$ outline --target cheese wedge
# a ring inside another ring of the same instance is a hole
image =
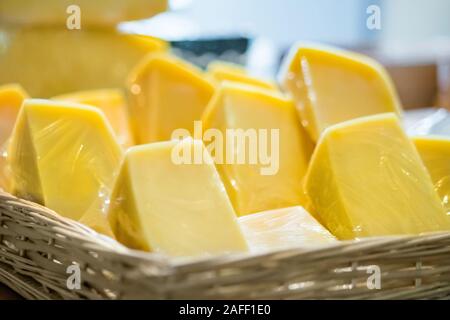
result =
[[[109,214],[109,220],[115,235],[119,241],[132,248],[164,253],[173,256],[192,256],[228,253],[226,252],[247,251],[247,246],[237,222],[233,209],[223,185],[211,159],[202,164],[178,163],[174,157],[178,148],[198,149],[209,157],[200,140],[186,139],[177,141],[162,142],[129,148],[111,199]]]
[[[8,159],[12,171],[13,183],[13,193],[19,197],[36,202],[54,210],[58,213],[74,220],[91,220],[83,216],[87,214],[96,214],[103,220],[98,223],[107,227],[106,214],[96,213],[93,208],[102,209],[99,204],[107,200],[116,174],[119,168],[122,157],[122,152],[114,137],[113,132],[103,114],[95,108],[66,102],[57,102],[46,100],[31,99],[25,101],[18,117],[9,148]]]
[[[276,250],[297,247],[305,248],[337,243],[336,238],[310,215],[306,210],[299,206],[294,207],[285,208],[253,214],[239,218],[238,220],[245,237],[251,250],[255,252]]]
[[[200,120],[202,114],[214,92],[214,86],[206,80],[200,70],[172,56],[156,54],[149,57],[140,63],[132,73],[129,80],[130,102],[130,112],[135,131],[135,136],[139,145],[151,142],[170,140],[174,130],[183,128],[192,130],[194,120]]]
[[[422,137],[413,137],[413,141],[429,173],[434,184],[435,189],[441,198],[441,202],[446,210],[448,215],[450,216],[450,138],[443,136],[424,136]]]
[[[204,136],[204,141],[214,158],[236,212],[240,216],[252,213],[302,204],[303,195],[301,185],[313,146],[300,124],[293,102],[275,92],[241,84],[226,82],[218,90],[204,114],[202,122],[205,131]],[[211,133],[217,132],[220,137],[210,136],[207,131]]]
[[[233,64],[222,62],[214,61],[209,64],[207,71],[209,76],[218,84],[222,83],[224,81],[231,81],[245,84],[252,85],[266,89],[278,90],[276,84],[254,77],[250,76],[246,73],[245,69]]]
[[[0,20],[4,23],[20,25],[53,25],[64,26],[74,18],[78,18],[77,14],[79,13],[80,27],[105,26],[113,26],[124,21],[143,19],[164,11],[167,9],[167,0],[78,0],[2,0],[0,3]],[[78,6],[78,8],[73,8],[73,6]]]
[[[117,140],[121,146],[125,149],[134,145],[134,137],[133,139],[127,108],[127,104],[122,90],[116,89],[102,89],[100,90],[96,90],[79,92],[58,96],[51,99],[55,100],[66,101],[89,105],[97,107],[103,112],[114,130]]]
[[[384,68],[378,63],[370,58],[354,53],[324,46],[306,45],[301,44],[293,48],[286,59],[280,73],[279,79],[283,88],[291,94],[295,101],[303,123],[313,140],[317,141],[320,135],[328,126],[345,121],[364,116],[388,112],[401,113],[401,106],[392,82]]]
[[[9,171],[6,160],[7,154],[7,144],[9,140],[21,106],[24,99],[27,99],[27,94],[21,86],[17,84],[8,84],[10,85],[0,86],[0,189],[8,191],[10,182]]]
[[[0,31],[0,84],[15,82],[21,84],[32,97],[45,98],[76,91],[107,88],[124,88],[126,77],[132,68],[146,55],[152,52],[165,51],[168,47],[163,41],[149,37],[122,34],[113,29],[104,28],[100,29],[78,30],[69,30],[62,28],[54,28],[34,27],[21,29],[11,29]]]
[[[305,189],[314,207],[318,220],[339,239],[351,239],[372,236],[412,234],[450,229],[450,221],[445,212],[428,173],[425,168],[416,149],[401,127],[398,118],[391,113],[360,118],[329,127],[323,134],[312,157],[310,166],[306,178]]]

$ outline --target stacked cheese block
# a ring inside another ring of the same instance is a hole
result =
[[[97,74],[96,84],[76,88],[90,91],[66,92],[48,91],[58,95],[49,100],[30,99],[18,85],[0,88],[0,106],[3,141],[11,135],[1,181],[4,189],[20,197],[40,203],[69,218],[76,220],[133,248],[176,256],[196,256],[332,244],[344,239],[450,230],[449,210],[450,139],[429,137],[409,139],[401,125],[401,107],[391,81],[381,66],[369,58],[328,47],[301,45],[292,50],[280,74],[281,89],[273,82],[252,77],[238,66],[215,62],[204,72],[166,52],[154,52],[143,58],[122,80],[127,90],[125,95],[118,89],[95,90],[104,74]],[[247,140],[252,140],[251,132],[277,132],[270,143],[277,143],[276,169],[266,167],[268,162],[245,160],[250,145],[232,144],[228,130],[241,130]],[[228,146],[237,159],[244,154],[244,162],[225,161],[219,145]],[[79,63],[86,69],[91,64],[85,59]],[[99,58],[94,51],[85,57]],[[34,79],[35,75],[28,73],[24,77]]]
[[[166,10],[167,0],[50,0],[46,1],[36,0],[1,0],[0,8],[0,85],[12,82],[20,83],[34,97],[46,98],[72,91],[97,88],[120,87],[129,70],[145,55],[153,51],[164,51],[168,48],[165,42],[151,37],[125,34],[118,31],[116,26],[120,22],[148,17]]]

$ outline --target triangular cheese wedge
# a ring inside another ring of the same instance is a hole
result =
[[[106,221],[106,216],[93,212],[92,208],[104,209],[97,205],[99,203],[106,204],[116,174],[119,168],[122,157],[122,150],[115,140],[113,132],[102,113],[95,108],[78,104],[45,100],[30,99],[25,101],[18,118],[9,147],[8,158],[12,172],[13,184],[13,193],[22,198],[34,201],[54,210],[58,213],[71,219],[78,220],[88,214],[94,214]],[[86,216],[85,220],[92,220]]]
[[[446,230],[450,230],[450,219],[446,214],[428,173],[415,147],[402,128],[397,117],[392,113],[364,117],[331,126],[325,130],[313,154],[305,182],[305,189],[314,209],[313,213],[321,223],[339,239],[352,239],[361,237],[410,234]]]
[[[204,141],[208,148],[213,154],[218,169],[221,175],[238,216],[279,208],[303,204],[302,180],[307,169],[309,159],[313,146],[306,133],[300,124],[293,101],[276,92],[236,83],[226,82],[217,91],[202,119],[205,133]],[[208,136],[207,131],[211,132],[218,131],[220,137]]]
[[[162,142],[129,148],[127,153],[111,199],[109,214],[110,224],[117,239],[129,247],[163,253],[173,256],[194,256],[246,251],[247,245],[238,225],[236,217],[222,182],[201,141],[190,139],[177,141]],[[205,162],[201,164],[187,163],[179,163],[175,157],[177,149],[186,149],[191,150],[199,149],[205,156]]]
[[[170,140],[174,131],[178,129],[185,129],[192,130],[194,121],[200,120],[201,116],[214,92],[214,87],[204,76],[200,70],[189,64],[179,59],[169,55],[156,54],[150,56],[139,64],[131,74],[129,81],[131,118],[135,131],[135,135],[138,144],[160,141]]]
[[[377,62],[368,57],[355,53],[322,45],[300,44],[293,48],[285,61],[280,73],[280,83],[294,98],[303,123],[313,140],[317,141],[320,135],[328,126],[349,120],[364,116],[388,112],[401,113],[401,105],[391,80],[384,68]]]

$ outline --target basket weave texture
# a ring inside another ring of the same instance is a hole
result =
[[[297,248],[261,254],[229,255],[192,261],[180,260],[175,261],[161,255],[130,250],[109,238],[101,236],[83,225],[63,217],[46,208],[0,191],[0,281],[28,299],[427,299],[450,299],[450,232],[411,236],[374,238],[311,249]],[[68,282],[68,266],[79,265],[81,284],[80,288],[69,289]],[[372,287],[378,283],[373,277],[379,271],[379,288]]]

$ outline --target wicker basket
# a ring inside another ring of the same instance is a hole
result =
[[[344,242],[338,245],[306,250],[299,248],[256,255],[252,254],[226,256],[194,261],[172,261],[162,256],[130,250],[110,239],[102,236],[78,223],[62,217],[42,206],[16,198],[0,191],[0,280],[26,298],[33,299],[324,299],[397,299],[450,298],[450,233],[437,233],[418,236],[373,238],[355,242]],[[80,289],[67,289],[68,267],[78,263],[82,282]],[[369,268],[374,265],[379,267],[381,288],[368,288]]]

